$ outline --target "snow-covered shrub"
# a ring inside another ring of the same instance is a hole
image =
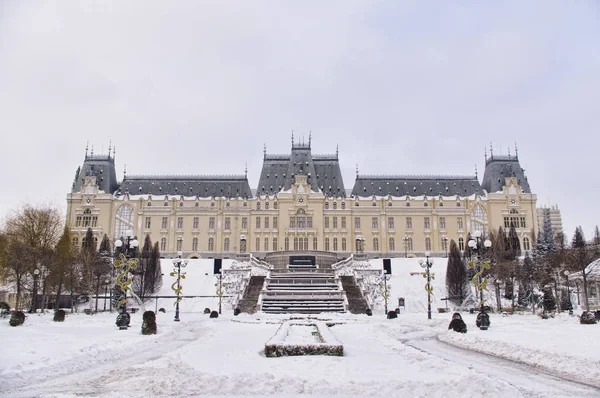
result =
[[[581,314],[580,319],[580,324],[596,324],[597,322],[596,318],[594,313],[590,311],[585,311]]]
[[[210,316],[208,317],[213,318],[218,318],[219,315],[217,311],[212,311],[211,313],[210,311]]]
[[[121,326],[121,320],[125,315],[126,320],[126,324],[129,328],[130,322],[130,314],[128,313],[124,313],[126,314],[119,313],[116,319],[116,326]]]
[[[388,311],[387,315],[387,319],[396,319],[397,317],[397,313],[394,311]]]
[[[165,309],[161,307],[158,311],[158,312],[165,313],[166,313],[166,310]]]
[[[152,311],[146,311],[143,315],[143,321],[141,330],[143,335],[147,335],[156,334],[157,332],[156,318],[156,314]]]
[[[556,310],[557,307],[555,298],[554,297],[550,288],[546,288],[543,292],[543,307],[545,311],[549,311]]]
[[[10,311],[10,305],[6,302],[0,302],[0,310],[6,311]]]
[[[371,309],[367,309],[365,313],[366,313],[367,316],[372,316],[373,314]]]
[[[21,311],[13,311],[11,315],[11,317],[9,321],[10,326],[19,326],[23,324],[25,320],[25,314]]]
[[[53,319],[54,322],[63,322],[65,319],[66,313],[64,310],[60,309],[56,311],[55,311]]]
[[[477,327],[481,327],[482,323],[482,314],[480,311],[477,315],[476,320],[476,325]],[[485,325],[489,326],[487,327],[491,326],[491,324],[489,316],[485,311],[483,314],[483,316],[485,319]]]
[[[234,312],[234,316],[236,316],[240,314],[241,313],[241,309],[239,308],[235,308]]]
[[[204,314],[210,314],[211,312],[212,311],[208,308],[205,308],[204,310]]]

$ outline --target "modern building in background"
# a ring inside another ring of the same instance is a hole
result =
[[[418,255],[428,251],[442,255],[449,250],[450,241],[454,239],[463,251],[471,231],[515,227],[523,250],[531,250],[531,233],[538,230],[538,214],[536,210],[536,198],[519,163],[518,155],[486,155],[486,166],[482,182],[474,175],[456,176],[364,175],[357,172],[352,189],[347,189],[341,174],[339,153],[321,155],[312,153],[311,140],[306,143],[295,143],[293,139],[290,153],[278,155],[263,153],[263,164],[256,190],[251,189],[247,171],[244,175],[124,176],[122,181],[117,181],[114,153],[105,155],[86,155],[83,164],[77,171],[71,192],[67,196],[67,221],[74,233],[74,245],[81,245],[89,226],[98,242],[106,233],[113,241],[131,228],[141,240],[146,234],[159,243],[161,251],[168,256],[182,250],[187,257],[234,257],[242,253],[252,253],[258,257],[274,251],[328,251],[345,255],[358,252],[374,257],[380,256],[393,257]]]
[[[537,222],[539,231],[545,231],[545,225],[549,225],[552,231],[553,237],[555,239],[558,233],[564,234],[561,213],[557,205],[553,205],[549,207],[544,206],[537,208]]]

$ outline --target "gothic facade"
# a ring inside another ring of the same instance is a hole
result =
[[[327,155],[313,155],[310,140],[308,144],[292,142],[291,153],[284,155],[263,154],[263,166],[256,190],[251,190],[247,175],[231,176],[125,176],[121,182],[117,182],[114,155],[86,155],[82,166],[78,168],[72,188],[67,199],[67,222],[73,233],[75,246],[81,244],[89,227],[99,242],[105,233],[113,240],[132,230],[141,240],[146,234],[159,243],[162,252],[168,256],[181,251],[188,257],[234,257],[241,253],[252,253],[259,258],[272,251],[331,251],[343,255],[359,252],[372,256],[411,256],[430,252],[441,255],[448,251],[450,240],[455,240],[461,250],[465,247],[468,234],[476,230],[485,232],[491,229],[515,227],[523,250],[531,250],[531,232],[537,233],[536,195],[532,192],[517,155],[488,156],[482,182],[475,176],[373,176],[357,174],[352,190],[346,190],[341,173],[338,153]]]

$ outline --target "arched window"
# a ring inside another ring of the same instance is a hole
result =
[[[79,244],[79,238],[77,237],[73,237],[72,240],[72,244],[74,248],[77,248]]]
[[[443,251],[448,251],[448,238],[445,236],[444,235],[441,239],[441,246]]]
[[[346,207],[346,206],[345,202],[342,202],[341,205],[341,209],[345,209]]]
[[[334,210],[337,209],[337,202],[334,202],[333,204],[333,208]]]
[[[329,238],[325,238],[325,251],[329,251],[330,249],[330,242]]]
[[[260,202],[257,202],[256,207],[257,210],[260,210],[261,209],[261,205]]]
[[[212,237],[211,236],[208,240],[208,250],[209,252],[213,252],[214,250],[214,238]]]
[[[296,237],[294,237],[294,251],[298,251],[299,250],[298,245],[298,238]]]
[[[230,250],[230,240],[229,238],[225,238],[224,241],[224,250],[225,252],[229,252]]]
[[[192,241],[192,251],[197,251],[198,249],[198,238],[196,237],[194,237]]]
[[[510,212],[510,214],[518,214],[518,211],[515,209],[511,209]]]
[[[390,237],[389,240],[389,249],[391,252],[395,251],[395,239],[392,237]]]
[[[255,251],[258,252],[260,251],[260,239],[258,236],[255,241]]]
[[[304,239],[304,250],[309,250],[308,243],[308,239],[306,236]]]
[[[465,250],[464,239],[465,238],[460,237],[459,240],[459,250],[463,251]]]
[[[246,239],[240,239],[240,252],[242,253],[246,252],[247,248],[247,243]]]
[[[410,236],[407,240],[407,250],[412,251],[413,251],[413,241],[411,237]]]
[[[83,213],[83,221],[82,226],[85,227],[90,227],[91,223],[91,210],[88,208],[86,208]]]
[[[276,209],[278,209],[278,203],[276,202],[273,203],[273,208]]]
[[[338,251],[338,241],[337,237],[334,237],[333,240],[333,251]],[[335,207],[335,204],[334,205]]]
[[[182,240],[180,236],[180,239],[177,240],[177,244],[176,245],[177,251],[182,251],[182,246],[183,238]]]
[[[265,252],[269,251],[269,240],[267,236],[265,239],[264,237],[264,250]]]
[[[289,247],[290,247],[289,243],[289,239],[287,236],[284,241],[284,249],[285,251],[289,251]]]
[[[160,250],[164,252],[165,250],[166,252],[166,247],[167,239],[164,237],[162,237],[160,243]]]
[[[379,251],[379,243],[378,238],[373,238],[373,251]]]
[[[278,240],[275,236],[275,238],[273,238],[273,246],[272,244],[273,251],[278,251]],[[275,202],[274,207],[276,203],[277,202]]]
[[[116,214],[115,231],[115,238],[125,237],[126,231],[130,229],[133,230],[134,223],[133,220],[134,218],[133,209],[130,205],[126,204],[119,208]]]
[[[425,241],[426,251],[431,251],[431,240],[428,236]]]
[[[341,240],[341,250],[343,251],[347,251],[347,242],[345,237],[344,236]]]
[[[315,236],[313,239],[313,250],[318,250],[318,240]]]
[[[530,249],[530,241],[528,237],[524,237],[523,240],[523,247],[525,251],[529,251]]]
[[[265,210],[268,210],[269,208],[269,202],[266,202],[265,205]]]

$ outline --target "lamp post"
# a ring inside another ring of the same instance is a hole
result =
[[[568,270],[565,270],[564,273],[566,279],[567,289],[567,304],[569,312],[570,315],[574,314],[573,313],[570,294],[569,277],[570,274]]]
[[[428,319],[430,320],[432,319],[431,310],[431,292],[432,294],[431,280],[433,279],[431,275],[430,270],[433,265],[433,260],[430,261],[429,256],[430,258],[430,252],[425,252],[426,261],[420,258],[419,263],[422,268],[426,269],[426,274],[423,276],[427,278],[427,283],[425,289],[428,295]]]
[[[41,270],[39,276],[40,276],[40,280],[42,287],[42,292],[41,309],[42,313],[44,312],[46,305],[46,279],[49,273],[48,269],[45,265],[41,265]],[[37,291],[36,293],[36,301],[37,299]],[[36,306],[37,308],[37,304],[36,302]]]
[[[115,247],[119,253],[119,259],[114,262],[114,267],[121,270],[115,279],[120,288],[122,293],[121,299],[117,302],[116,307],[121,309],[121,313],[117,317],[117,322],[119,325],[119,330],[127,330],[129,323],[129,315],[126,310],[127,298],[127,291],[131,289],[130,286],[132,282],[130,270],[137,268],[138,259],[136,258],[136,254],[139,243],[132,230],[126,230],[126,240],[118,239],[115,243]]]
[[[383,294],[385,306],[384,304],[385,315],[386,314],[388,313],[388,301],[390,294],[388,288],[387,281],[391,278],[391,274],[386,273],[385,268],[383,272],[384,286],[384,290]]]
[[[40,273],[39,269],[36,268],[33,272],[34,285],[33,288],[33,297],[29,313],[36,313],[37,311],[37,293],[38,287],[37,285],[38,281],[38,277]]]
[[[106,278],[104,281],[105,287],[104,307],[104,311],[106,311],[106,304],[108,292],[108,287],[110,283],[110,279]]]
[[[447,236],[443,236],[442,239],[443,244],[443,248],[445,252],[445,258],[448,258],[448,238]]]
[[[495,280],[496,292],[497,306],[500,313],[502,310],[500,295],[500,282],[499,280]]]
[[[403,240],[404,240],[405,256],[406,259],[407,257],[408,241],[409,237],[407,236],[405,236]]]
[[[180,294],[182,289],[181,284],[181,279],[185,279],[185,273],[181,273],[181,268],[185,268],[187,266],[189,259],[182,260],[181,255],[182,257],[182,252],[178,250],[178,258],[172,260],[174,268],[170,275],[173,276],[177,275],[176,282],[171,286],[177,295],[177,299],[175,303],[176,307],[174,321],[178,322],[180,321],[179,316],[179,303],[181,300]],[[177,288],[174,287],[176,283]]]
[[[472,251],[477,252],[476,260],[469,263],[469,266],[473,268],[477,271],[472,281],[476,286],[480,294],[480,315],[481,319],[480,328],[482,330],[487,330],[489,326],[484,309],[483,291],[486,287],[487,283],[487,279],[482,276],[482,274],[485,270],[490,268],[489,260],[483,261],[482,260],[481,256],[484,246],[486,249],[492,246],[491,240],[487,239],[482,242],[481,231],[477,230],[472,235],[475,239],[469,240],[468,245]]]

